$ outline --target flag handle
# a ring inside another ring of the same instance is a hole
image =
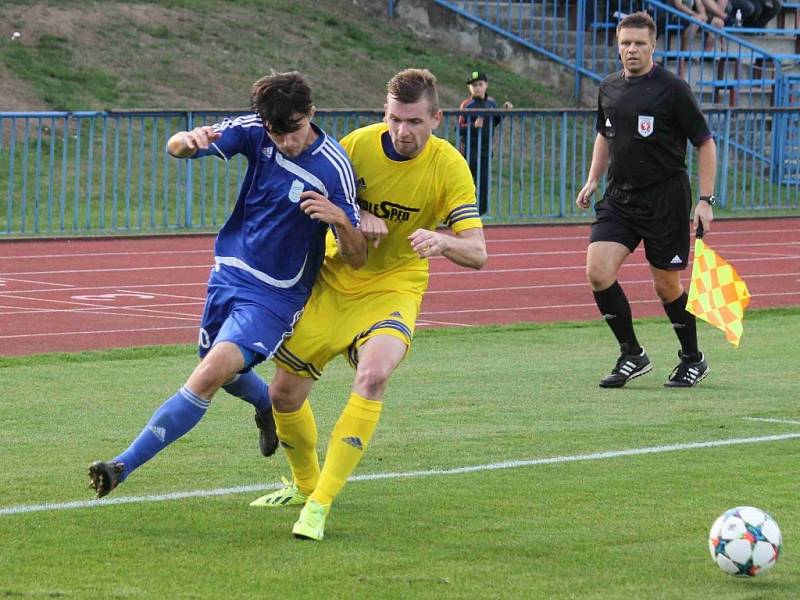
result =
[[[704,230],[703,226],[702,221],[699,221],[696,230],[695,229],[696,238],[700,239],[703,238],[704,234]]]

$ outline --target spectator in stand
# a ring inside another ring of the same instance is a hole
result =
[[[750,0],[754,7],[754,12],[750,18],[745,17],[743,12],[743,18],[745,27],[763,28],[767,27],[770,21],[778,15],[779,15],[782,9],[782,4],[780,0]]]
[[[696,22],[708,24],[721,29],[725,26],[724,20],[714,14],[709,15],[705,5],[705,0],[665,0],[668,5],[686,15],[693,18]],[[699,30],[699,23],[693,23],[686,26],[686,21],[663,11],[656,12],[656,22],[658,30],[663,32],[668,21],[677,21],[684,27],[681,34],[681,51],[687,51],[691,49],[691,39]],[[704,50],[709,51],[713,49],[714,38],[710,35],[704,35]],[[685,80],[687,62],[679,58],[678,67],[679,76]]]
[[[758,0],[730,0],[728,2],[731,6],[733,14],[735,15],[737,11],[741,11],[742,20],[742,24],[751,23],[756,10],[756,4],[758,4]],[[735,16],[734,21],[735,23]]]
[[[735,17],[736,11],[734,4],[731,0],[702,0],[702,2],[709,18],[715,17],[721,19],[725,27],[729,27],[734,26],[736,19]]]

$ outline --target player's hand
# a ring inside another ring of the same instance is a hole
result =
[[[312,219],[321,221],[328,224],[334,225],[342,222],[346,217],[343,211],[322,194],[312,190],[305,190],[300,195],[300,209]]]
[[[359,229],[367,240],[373,247],[377,248],[382,240],[388,235],[388,228],[385,222],[380,218],[367,211],[362,209],[360,212],[360,224]]]
[[[428,257],[443,255],[448,246],[449,236],[443,235],[436,232],[424,229],[418,229],[408,236],[413,250],[417,253],[420,258],[430,258]]]
[[[484,123],[484,117],[480,116],[474,119],[474,127],[477,128],[482,128]]]
[[[714,218],[713,213],[713,207],[708,202],[702,201],[698,201],[694,211],[693,224],[693,228],[696,233],[699,224],[702,223],[704,232],[709,232],[711,229],[711,224]]]
[[[211,126],[201,126],[184,133],[183,139],[184,145],[186,150],[190,150],[192,154],[201,149],[207,149],[209,145],[217,140],[222,136],[222,132],[216,132]]]
[[[580,191],[577,197],[576,202],[577,206],[583,209],[587,209],[590,205],[590,201],[591,197],[595,192],[598,186],[597,181],[588,181]]]

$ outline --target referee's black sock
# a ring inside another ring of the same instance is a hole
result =
[[[680,343],[684,355],[688,355],[699,358],[699,354],[696,324],[696,320],[694,315],[686,311],[686,307],[688,295],[685,291],[682,295],[675,300],[667,304],[663,304],[664,310],[671,323]]]
[[[631,308],[627,298],[620,284],[616,281],[609,287],[604,290],[593,292],[596,303],[600,311],[625,353],[632,354],[639,354],[642,350],[637,339],[633,328]]]

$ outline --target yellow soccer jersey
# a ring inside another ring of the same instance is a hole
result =
[[[329,235],[326,255],[320,277],[328,284],[343,294],[359,294],[371,291],[397,291],[423,294],[428,285],[428,260],[418,258],[407,237],[419,228],[434,230],[443,223],[456,233],[482,225],[475,201],[475,186],[467,163],[460,153],[446,140],[431,135],[421,154],[406,161],[396,161],[386,157],[381,144],[381,135],[389,130],[387,124],[379,123],[353,131],[340,141],[350,157],[358,180],[358,201],[361,208],[384,220],[389,233],[376,249],[369,244],[367,264],[359,270],[352,269],[339,257],[333,237]]]

